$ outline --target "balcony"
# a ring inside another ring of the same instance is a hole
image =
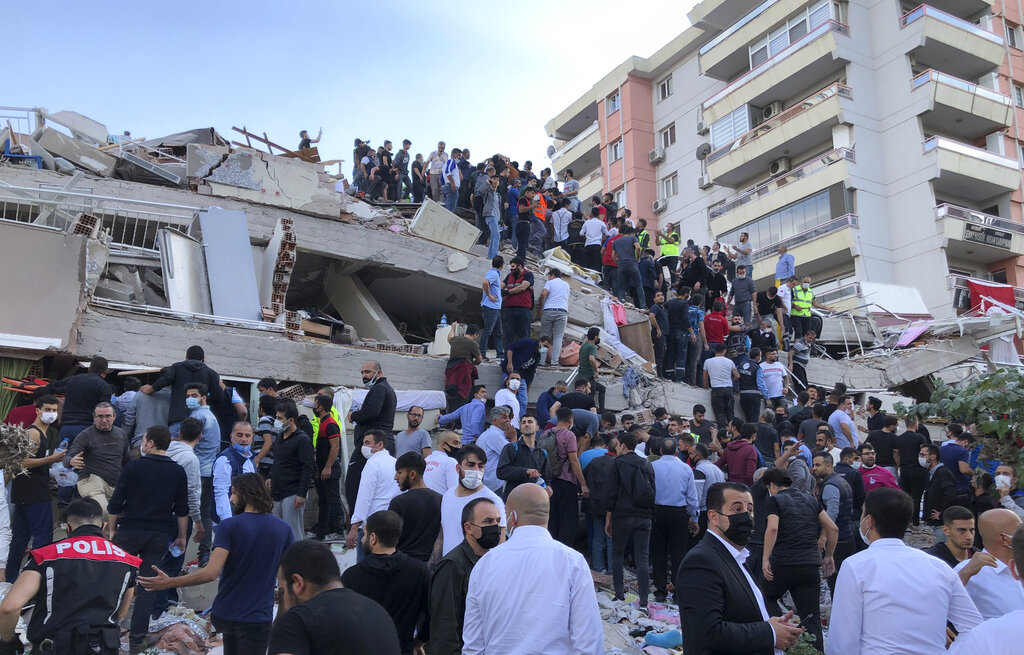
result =
[[[1000,66],[1005,56],[1003,38],[975,24],[927,5],[921,5],[900,18],[901,28],[912,34],[912,46],[907,53],[913,55],[917,64],[942,71],[963,79],[977,79]]]
[[[936,219],[946,239],[947,255],[964,260],[987,264],[1024,254],[1024,224],[1000,217],[993,216],[955,205],[944,204],[935,207]]]
[[[796,167],[788,172],[765,181],[750,189],[729,198],[709,210],[709,217],[714,234],[722,234],[824,189],[845,180],[848,174],[847,162],[855,162],[854,150],[840,148],[823,154]]]
[[[850,27],[832,20],[820,25],[761,64],[732,81],[724,88],[706,100],[702,105],[705,122],[711,123],[743,105],[763,106],[773,101],[794,96],[807,87],[808,80],[823,80],[844,69],[847,62],[837,51],[838,35],[849,38]]]
[[[838,311],[842,311],[855,308],[863,302],[863,294],[860,282],[853,282],[822,292],[815,291],[815,299],[820,303],[824,305],[833,307]]]
[[[765,27],[779,24],[805,6],[807,0],[766,0],[735,22],[699,50],[699,66],[702,74],[715,79],[727,81],[746,70],[750,63],[748,45],[764,35]]]
[[[568,168],[577,173],[595,168],[600,166],[600,139],[599,122],[595,122],[552,154],[550,158],[553,170],[560,172]]]
[[[757,6],[763,0],[704,0],[697,4],[688,12],[687,17],[691,25],[710,31],[727,29],[746,14]]]
[[[961,198],[981,203],[1001,194],[1015,191],[1021,186],[1020,161],[944,137],[934,136],[924,142],[923,147],[928,163],[933,166],[932,177],[934,189],[937,194]]]
[[[855,228],[859,226],[858,217],[853,214],[847,214],[800,233],[755,250],[753,254],[754,261],[766,259],[776,254],[779,246],[784,245],[791,251],[795,248],[830,235],[835,235],[849,228]],[[815,249],[821,248],[822,244],[815,243]],[[822,250],[828,250],[831,254],[835,249],[822,248]],[[797,261],[804,262],[802,258]]]
[[[966,18],[978,15],[983,12],[990,13],[993,5],[993,0],[930,0],[930,5],[937,9]]]
[[[796,104],[729,143],[713,151],[707,158],[709,173],[717,185],[734,186],[766,172],[771,162],[791,153],[801,153],[806,152],[824,143],[831,143],[833,126],[841,122],[842,108],[841,99],[852,99],[852,90],[845,85],[833,84]]]
[[[928,70],[911,79],[912,97],[926,131],[940,131],[965,140],[971,140],[988,134],[1011,124],[1013,105],[1010,97],[953,76],[933,70]]]
[[[979,282],[985,284],[993,284],[993,281],[954,274],[949,274],[947,277],[947,285],[949,290],[953,292],[953,304],[954,308],[969,308],[977,306],[980,302],[980,299],[971,299],[968,284],[969,281]],[[1024,310],[1024,289],[1015,286],[1013,289],[1016,309],[1020,310]]]

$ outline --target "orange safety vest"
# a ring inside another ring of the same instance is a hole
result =
[[[545,198],[542,194],[538,194],[537,196],[539,200],[539,205],[534,211],[534,215],[542,222],[546,220],[546,214],[547,206]]]

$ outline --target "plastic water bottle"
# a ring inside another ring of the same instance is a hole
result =
[[[542,477],[538,477],[535,481],[537,484],[543,488],[544,488],[548,487],[545,481]]]
[[[173,541],[169,542],[168,551],[171,555],[171,556],[176,558],[181,556],[183,552]]]
[[[446,314],[443,314],[440,322],[439,327],[446,327],[448,324],[446,316]]]
[[[57,452],[64,452],[68,450],[69,444],[69,438],[64,438],[60,443],[57,448]]]

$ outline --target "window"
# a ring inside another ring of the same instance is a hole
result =
[[[1014,83],[1013,88],[1013,98],[1015,103],[1017,107],[1024,108],[1024,87],[1023,87]]]
[[[674,123],[660,132],[660,143],[662,148],[667,148],[676,143],[676,135]]]
[[[1007,44],[1014,48],[1020,49],[1022,41],[1021,27],[1012,25],[1009,23],[1005,23],[1005,31]]]
[[[711,124],[710,131],[712,149],[718,149],[751,130],[749,106],[745,105]]]
[[[610,115],[619,110],[620,108],[621,100],[619,92],[615,92],[615,93],[607,97],[605,102],[606,106],[606,115]]]
[[[674,174],[662,179],[662,197],[667,198],[676,195],[678,192],[678,174]]]
[[[755,250],[766,247],[815,228],[832,220],[829,194],[826,190],[771,213],[732,231],[718,236],[719,241],[736,243],[740,232],[747,232]]]
[[[1018,144],[1018,156],[1022,167],[1024,167],[1024,145]]]
[[[803,37],[808,33],[832,18],[831,0],[821,0],[777,27],[749,47],[750,68],[755,68]]]
[[[627,196],[625,186],[616,191],[612,192],[613,196],[613,199],[617,204],[619,208],[623,208],[627,206]]]
[[[658,102],[662,101],[672,95],[673,89],[672,76],[670,75],[658,84]]]
[[[623,155],[623,143],[621,139],[613,143],[609,147],[609,162],[614,162],[622,159]]]

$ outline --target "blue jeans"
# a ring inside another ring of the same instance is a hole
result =
[[[503,335],[506,345],[510,344],[514,341],[530,337],[530,328],[532,321],[532,312],[529,308],[516,306],[510,307],[506,306],[503,311]]]
[[[693,347],[688,350],[686,365],[686,383],[692,386],[699,386],[697,378],[701,373],[698,369],[698,364],[704,349],[698,344],[693,344]]]
[[[490,339],[493,334],[495,350],[500,358],[502,351],[502,344],[501,311],[497,309],[481,306],[483,325],[480,338],[480,345],[481,353],[485,354],[490,342]]]
[[[6,581],[13,583],[19,575],[23,558],[31,537],[34,548],[40,548],[51,543],[53,539],[53,527],[52,504],[49,501],[31,504],[13,504],[11,523],[12,534],[7,561],[6,574]],[[4,507],[3,512],[8,508]]]
[[[70,447],[70,445],[78,434],[88,428],[92,424],[83,424],[79,425],[62,425],[59,431],[57,441],[59,444],[64,438],[68,438]]]
[[[624,301],[624,295],[632,288],[633,297],[635,306],[639,308],[646,308],[645,299],[638,265],[634,264],[630,265],[627,264],[623,266],[619,266],[615,281],[615,294],[620,301]]]
[[[490,235],[487,259],[492,259],[499,253],[500,235],[500,229],[497,217],[487,216],[485,221],[490,233]]]
[[[664,366],[666,375],[671,374],[671,379],[682,383],[686,377],[690,342],[688,332],[676,329],[668,334],[667,349],[667,353]]]
[[[445,208],[449,211],[453,213],[457,205],[458,195],[458,188],[453,188],[450,184],[446,183],[443,188],[444,202]]]
[[[611,571],[612,539],[605,534],[605,516],[587,513],[586,520],[588,539],[591,550],[591,568],[596,571],[606,573]]]

